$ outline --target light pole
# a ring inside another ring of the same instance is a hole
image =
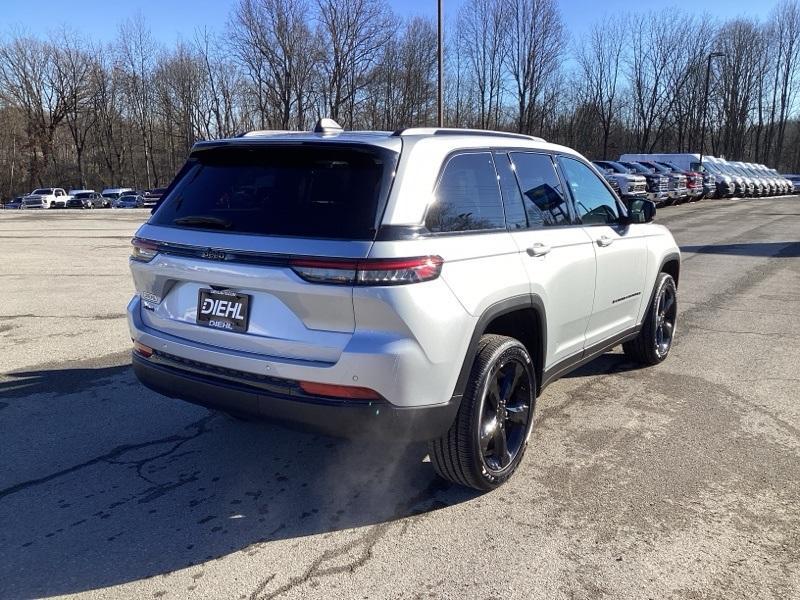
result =
[[[443,0],[438,0],[438,74],[437,97],[437,126],[442,128],[443,124]]]
[[[707,67],[705,79],[705,87],[702,118],[701,123],[700,158],[699,159],[699,169],[702,170],[702,163],[703,159],[705,138],[708,103],[711,62],[713,58],[725,57],[725,54],[721,52],[713,52],[708,54]]]

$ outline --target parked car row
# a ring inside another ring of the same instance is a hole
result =
[[[621,197],[627,201],[646,198],[653,201],[659,206],[699,200],[703,198],[756,197],[788,194],[800,191],[800,174],[793,180],[761,164],[731,161],[711,156],[704,156],[701,161],[699,154],[622,154],[617,161],[602,160],[593,162],[612,185],[619,186]]]
[[[142,191],[138,191],[132,188],[107,188],[99,193],[92,189],[73,189],[67,192],[62,188],[37,188],[28,195],[16,197],[2,205],[4,209],[40,209],[73,208],[87,209],[102,208],[140,208],[155,206],[167,188],[158,188]]]

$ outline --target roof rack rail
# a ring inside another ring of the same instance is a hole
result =
[[[282,135],[292,133],[298,133],[300,132],[289,130],[254,130],[252,131],[244,132],[235,137],[241,138],[246,137],[255,137],[277,135]]]
[[[393,132],[392,135],[397,137],[407,135],[474,135],[511,138],[540,142],[546,142],[543,138],[524,134],[489,130],[458,128],[402,128]]]

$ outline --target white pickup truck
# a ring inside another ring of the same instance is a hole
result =
[[[22,203],[22,208],[26,209],[41,208],[61,208],[65,207],[67,202],[71,197],[61,188],[40,188],[34,190],[32,193],[24,197]]]

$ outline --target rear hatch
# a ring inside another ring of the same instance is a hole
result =
[[[383,212],[398,154],[385,148],[365,144],[307,143],[276,143],[212,145],[195,150],[153,216],[136,234],[156,257],[148,262],[130,261],[135,281],[143,301],[142,320],[148,326],[176,337],[221,348],[282,358],[329,363],[336,362],[355,329],[352,281],[326,271],[328,262],[343,264],[368,257]]]

